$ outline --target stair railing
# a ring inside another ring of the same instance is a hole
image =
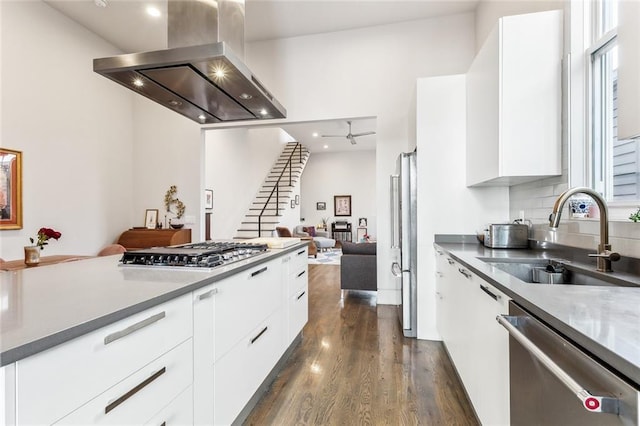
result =
[[[268,205],[275,194],[276,216],[279,214],[280,207],[279,203],[280,197],[279,187],[285,171],[289,168],[289,186],[292,186],[293,181],[292,168],[294,158],[297,149],[299,156],[299,163],[302,164],[302,145],[297,141],[295,146],[283,168],[277,180],[258,217],[258,237],[261,237],[262,227],[262,218]]]

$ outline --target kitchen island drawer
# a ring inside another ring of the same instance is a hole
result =
[[[145,425],[151,426],[166,425],[164,426],[175,425],[190,425],[194,424],[193,407],[193,387],[191,386],[185,390],[168,405],[146,422]]]
[[[299,289],[298,292],[289,298],[288,321],[288,338],[287,342],[291,343],[302,330],[308,320],[308,289],[305,284],[305,287]]]
[[[192,341],[188,340],[117,384],[64,418],[55,424],[64,425],[125,425],[142,424],[166,407],[183,391],[190,387],[193,375],[192,362]]]
[[[242,338],[234,348],[214,365],[214,425],[227,425],[232,424],[276,364],[285,350],[284,342],[285,334],[283,310],[279,310],[262,322],[246,336]]]
[[[16,362],[16,385],[17,424],[51,424],[87,402],[192,336],[192,310],[191,295],[187,294],[50,349]]]
[[[291,275],[298,274],[302,270],[306,270],[308,262],[308,248],[305,246],[291,253],[291,257],[289,269]]]
[[[215,340],[215,362],[231,350],[242,337],[250,333],[254,328],[282,306],[284,302],[282,286],[281,262],[279,259],[258,265],[222,281],[216,285],[214,330]]]

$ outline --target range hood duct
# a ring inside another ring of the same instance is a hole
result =
[[[286,110],[264,87],[241,60],[244,54],[244,0],[168,0],[168,49],[94,59],[93,65],[94,71],[156,102],[201,124],[261,119],[286,118]]]

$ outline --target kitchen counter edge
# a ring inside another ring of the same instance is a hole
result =
[[[203,279],[186,283],[182,286],[162,294],[128,306],[124,306],[105,315],[102,315],[88,321],[79,323],[74,326],[69,327],[35,340],[28,341],[0,352],[0,368],[8,365],[99,329],[138,313],[198,289],[222,280],[231,276],[299,249],[305,247],[309,244],[305,241],[280,249],[271,249],[265,254],[240,262],[234,267],[219,273],[213,271],[209,274],[203,272]],[[116,265],[112,267],[121,267]]]

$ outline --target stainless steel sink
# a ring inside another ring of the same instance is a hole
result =
[[[478,259],[497,269],[507,273],[526,283],[537,284],[557,284],[574,285],[597,286],[638,286],[638,284],[615,275],[602,273],[577,266],[569,263],[560,259],[527,259],[505,258],[480,258]]]

